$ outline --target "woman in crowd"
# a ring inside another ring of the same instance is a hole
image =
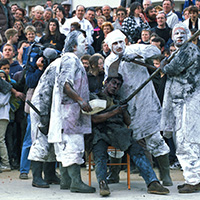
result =
[[[13,28],[17,29],[19,38],[18,41],[19,42],[23,40],[26,40],[26,37],[24,33],[24,25],[22,21],[18,20],[19,21],[15,21],[14,24]]]
[[[67,25],[69,22],[67,18],[65,16],[65,11],[63,7],[64,6],[58,5],[56,9],[56,17],[59,23],[59,29],[62,34],[67,35],[67,34],[69,31],[67,27],[69,26]]]
[[[101,54],[97,53],[93,55],[92,55],[89,60],[89,67],[88,76],[89,88],[90,92],[95,93],[96,93],[100,92],[103,86],[104,74],[104,67],[103,69],[104,62],[104,58]]]
[[[45,31],[45,35],[40,39],[40,43],[43,44],[48,43],[53,44],[56,48],[57,50],[62,51],[64,45],[65,39],[66,36],[60,32],[59,28],[59,24],[57,20],[55,19],[51,19],[48,24]]]
[[[101,49],[101,45],[104,39],[106,38],[107,34],[114,30],[114,28],[111,22],[107,22],[107,21],[103,23],[101,27],[102,31],[101,35],[94,40],[94,46],[95,46],[94,48],[96,52],[99,52]]]
[[[97,26],[94,30],[93,39],[94,41],[92,45],[94,48],[96,53],[97,52],[101,50],[101,43],[103,40],[101,39],[105,37],[104,36],[102,29],[102,25],[105,21],[106,23],[106,18],[103,16],[99,16],[95,19],[97,19]]]
[[[35,39],[36,34],[36,30],[34,26],[30,25],[26,27],[25,30],[25,34],[27,41],[31,44],[35,42],[36,42]]]
[[[135,2],[131,4],[130,9],[130,16],[125,19],[124,20],[122,24],[122,30],[128,35],[129,39],[132,44],[137,42],[141,37],[141,31],[144,29],[150,29],[150,27],[143,14],[142,13],[142,7],[140,3],[139,2]]]

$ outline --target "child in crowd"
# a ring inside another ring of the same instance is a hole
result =
[[[109,56],[111,52],[111,51],[108,46],[105,42],[106,41],[103,41],[101,47],[102,47],[100,52],[99,53],[105,58]]]
[[[151,32],[150,30],[143,29],[145,30],[142,30],[141,35],[141,39],[139,39],[137,43],[140,44],[150,44],[150,40]]]
[[[36,29],[34,26],[30,25],[26,27],[25,30],[25,35],[27,39],[27,40],[31,45],[34,41],[35,43]]]
[[[22,71],[23,68],[21,66],[18,62],[19,61],[15,60],[14,61],[15,51],[14,47],[10,44],[5,44],[3,48],[3,57],[7,59],[9,61],[10,67],[10,72],[9,74],[12,79],[14,75],[14,74],[19,71]]]
[[[44,11],[44,7],[39,5],[37,5],[36,7],[35,5],[34,13],[34,17],[32,21],[32,25],[33,24],[37,21],[42,21],[40,22],[44,23],[43,19],[42,19]]]
[[[163,101],[165,86],[167,78],[167,75],[163,74],[165,73],[160,72],[160,76],[157,77],[157,81],[154,81],[154,84],[156,91],[157,94],[161,104],[162,106]],[[168,139],[165,139],[166,142],[170,148],[169,158],[170,164],[170,169],[179,169],[180,167],[180,165],[175,154],[175,148],[174,143],[172,138]],[[162,55],[158,57],[154,59],[153,58],[153,63],[156,68],[159,68],[162,60],[166,56]]]
[[[5,137],[7,148],[8,153],[9,161],[11,168],[11,169],[15,168],[14,165],[14,156],[15,152],[14,147],[14,142],[16,139],[14,128],[15,114],[15,113],[18,109],[20,107],[21,101],[12,94],[10,98],[9,104],[10,104],[9,118],[10,120],[9,124],[8,124],[6,132]],[[8,82],[12,84],[16,84],[16,81],[13,79],[11,79],[9,74],[10,70],[10,64],[8,60],[4,58],[0,60],[0,70],[2,70],[6,73],[7,79]]]
[[[16,53],[17,50],[17,46],[16,45],[18,41],[19,37],[18,35],[18,31],[17,30],[13,28],[10,28],[5,31],[5,36],[7,40],[7,44],[11,44],[14,48]],[[3,47],[2,45],[1,52],[3,48]]]
[[[7,148],[5,142],[5,135],[8,123],[9,123],[9,114],[10,106],[9,102],[11,94],[11,92],[4,94],[1,91],[0,94],[0,156],[1,160],[0,167],[0,171],[11,171],[11,170],[8,157],[8,153]],[[6,81],[8,81],[8,78],[6,74],[3,70],[0,70],[0,78]]]

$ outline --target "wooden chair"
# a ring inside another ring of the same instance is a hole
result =
[[[126,165],[127,167],[127,183],[129,191],[130,189],[130,156],[127,152],[127,162],[125,163],[107,163],[107,165]],[[91,186],[91,168],[92,164],[94,167],[95,163],[91,161],[91,154],[90,152],[89,159],[89,186]],[[121,151],[119,150],[118,150],[115,148],[111,146],[109,146],[107,151],[109,152],[110,151]]]

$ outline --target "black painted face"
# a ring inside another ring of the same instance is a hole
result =
[[[116,95],[119,90],[121,86],[122,82],[116,78],[112,78],[108,84],[107,82],[106,89],[107,93],[112,96],[112,95]]]

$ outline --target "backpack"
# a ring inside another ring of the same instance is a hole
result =
[[[36,62],[39,57],[42,56],[43,52],[43,50],[46,48],[42,45],[40,44],[36,44],[35,42],[28,47],[24,47],[23,50],[23,57],[22,55],[23,65],[25,65],[27,67],[29,66],[30,68],[30,66],[35,68],[36,66]]]

